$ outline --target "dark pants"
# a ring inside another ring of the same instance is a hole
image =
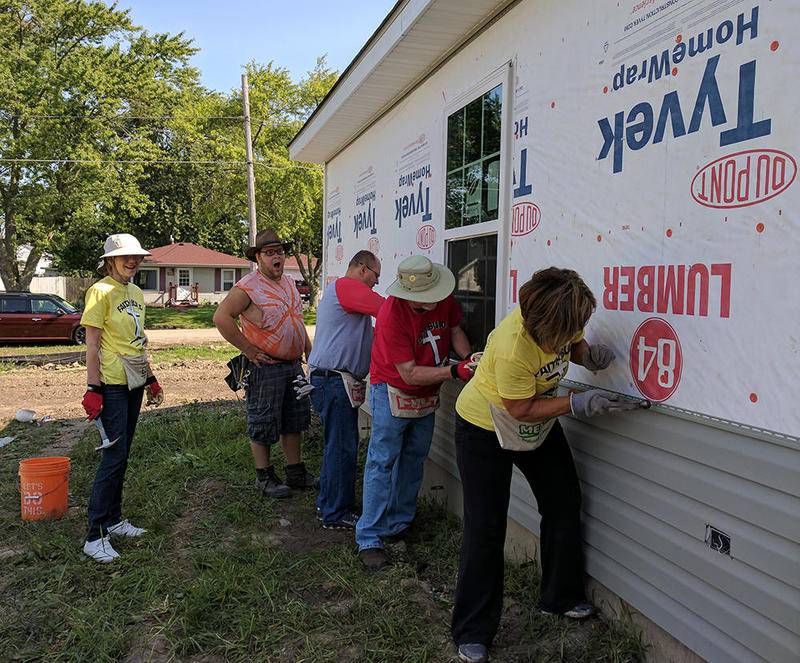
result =
[[[108,437],[112,441],[119,438],[115,445],[103,451],[93,485],[88,507],[88,524],[87,541],[95,540],[106,534],[108,528],[120,522],[123,486],[131,446],[143,398],[144,387],[129,391],[127,385],[105,385],[103,395],[103,407],[100,417]]]
[[[457,416],[455,430],[457,461],[462,481],[464,504],[464,529],[452,624],[452,634],[456,644],[479,643],[489,646],[497,632],[502,610],[504,569],[504,546],[512,469],[515,464],[528,480],[537,502],[540,515],[541,581],[540,608],[555,613],[563,612],[585,600],[583,577],[583,559],[580,520],[581,493],[572,456],[560,425],[557,421],[542,445],[534,451],[508,451],[501,448],[494,432],[477,427]]]
[[[321,418],[324,429],[324,447],[322,467],[320,475],[320,489],[317,504],[325,523],[334,523],[346,517],[352,512],[356,511],[355,482],[359,439],[358,424],[358,409],[352,407],[344,386],[342,376],[324,376],[311,372],[311,383],[314,387],[311,396],[312,405]]]

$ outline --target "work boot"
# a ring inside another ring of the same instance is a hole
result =
[[[304,463],[301,462],[296,464],[285,465],[286,477],[286,485],[293,489],[319,488],[319,479],[307,471]]]
[[[288,486],[284,484],[276,474],[272,465],[263,470],[257,470],[257,477],[255,482],[255,486],[264,496],[276,499],[288,498],[291,492]]]
[[[381,548],[370,548],[359,551],[359,558],[366,570],[374,572],[381,570],[389,565],[389,561],[385,551]]]

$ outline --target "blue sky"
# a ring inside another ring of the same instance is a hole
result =
[[[224,92],[239,87],[243,64],[251,60],[266,63],[271,60],[291,71],[293,78],[299,78],[315,64],[316,57],[327,53],[329,65],[340,72],[348,65],[394,4],[394,0],[119,0],[118,8],[129,8],[134,22],[149,31],[175,33],[183,31],[201,50],[192,61],[201,72],[201,80],[206,87]]]

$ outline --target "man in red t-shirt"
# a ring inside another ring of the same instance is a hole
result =
[[[438,392],[442,382],[450,378],[469,380],[473,373],[467,366],[471,343],[459,325],[462,317],[461,307],[452,295],[456,279],[447,267],[432,262],[423,256],[412,256],[400,262],[397,279],[387,289],[388,297],[377,317],[370,367],[372,428],[364,474],[363,511],[355,529],[361,562],[370,570],[378,570],[388,564],[382,539],[399,537],[408,529],[415,515],[417,494],[422,480],[423,466],[431,444],[434,424],[434,412],[438,405]],[[450,365],[449,356],[451,347],[463,361]]]

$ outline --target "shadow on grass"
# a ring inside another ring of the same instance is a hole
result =
[[[352,533],[322,530],[315,519],[313,491],[301,492],[284,501],[268,501],[256,494],[242,406],[234,401],[196,404],[143,413],[134,442],[125,489],[124,516],[149,530],[143,539],[114,542],[122,558],[109,565],[99,565],[81,555],[86,503],[97,462],[95,430],[88,431],[73,448],[70,509],[64,520],[24,524],[19,519],[18,496],[13,482],[16,460],[47,448],[53,437],[38,434],[0,450],[0,511],[3,515],[0,537],[23,552],[0,561],[0,660],[97,661],[126,660],[280,661],[450,661],[449,617],[461,535],[459,521],[433,502],[422,503],[418,517],[419,541],[390,550],[395,563],[385,574],[365,574],[355,556]],[[539,615],[535,608],[538,578],[535,565],[508,565],[506,610],[493,661],[635,661],[641,654],[641,644],[623,628],[596,618],[579,626]],[[321,454],[320,426],[315,422],[303,446],[307,464],[317,473]],[[275,463],[280,472],[284,462],[276,446]],[[13,422],[3,435],[19,431]]]

